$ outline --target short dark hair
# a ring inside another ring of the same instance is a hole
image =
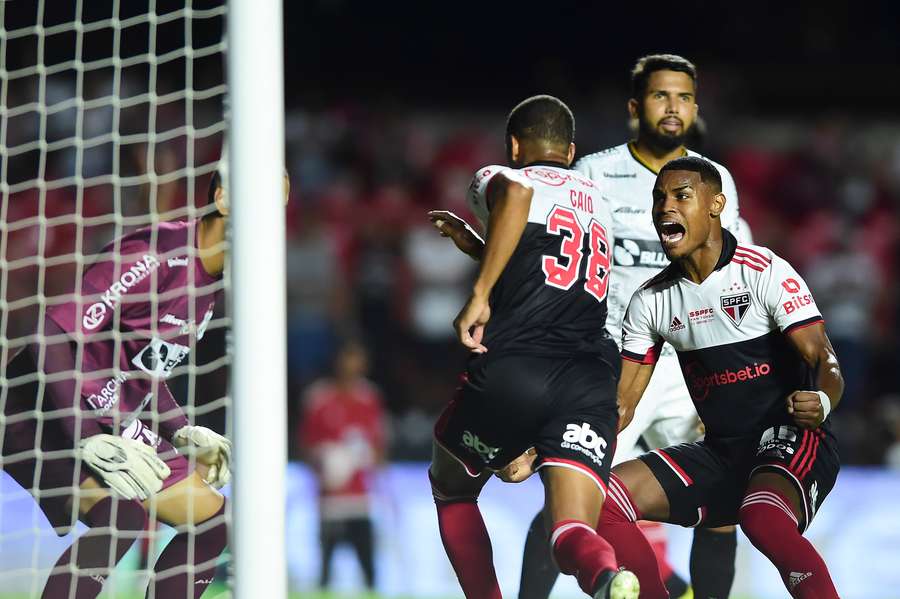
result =
[[[649,78],[652,73],[663,70],[668,70],[685,73],[690,76],[696,89],[697,83],[697,73],[694,64],[680,56],[672,54],[654,54],[642,57],[636,63],[631,73],[632,98],[639,99],[643,97],[646,92]]]
[[[507,136],[513,136],[522,141],[526,140],[543,141],[558,145],[568,145],[574,141],[575,126],[573,114],[566,104],[557,98],[549,95],[537,95],[526,99],[513,108],[508,117],[506,129]]]
[[[668,161],[659,171],[660,176],[667,171],[685,170],[699,173],[702,182],[712,187],[716,193],[721,193],[722,189],[722,182],[721,175],[717,167],[707,160],[697,156],[685,156]]]
[[[222,179],[220,174],[218,170],[214,171],[210,180],[207,195],[208,195],[207,202],[208,205],[211,205],[215,203],[215,195],[218,188],[222,186]]]

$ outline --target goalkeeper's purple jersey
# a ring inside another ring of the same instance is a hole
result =
[[[156,445],[156,430],[166,439],[188,422],[164,383],[186,359],[196,341],[202,338],[212,316],[220,277],[210,275],[204,270],[196,248],[198,220],[189,222],[168,222],[145,228],[118,239],[106,246],[98,258],[85,272],[75,301],[49,308],[48,316],[77,342],[79,333],[85,335],[81,370],[84,376],[80,392],[83,421],[77,436],[86,437],[106,429]]]

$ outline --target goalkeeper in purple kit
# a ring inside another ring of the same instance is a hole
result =
[[[230,441],[212,430],[190,424],[165,382],[183,362],[210,325],[224,267],[228,198],[217,172],[209,188],[210,213],[193,221],[159,223],[112,241],[85,271],[72,301],[49,307],[39,329],[41,341],[25,347],[5,368],[10,389],[0,402],[5,428],[2,440],[2,468],[31,493],[59,534],[67,533],[78,519],[90,528],[56,561],[41,597],[85,599],[97,597],[108,574],[144,529],[148,514],[176,529],[178,533],[159,555],[147,597],[199,598],[213,579],[216,562],[227,543],[225,499],[218,490],[230,480]]]

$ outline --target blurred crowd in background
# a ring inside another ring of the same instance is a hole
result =
[[[429,209],[448,209],[474,222],[464,202],[467,185],[478,167],[503,161],[503,110],[476,112],[386,110],[350,102],[314,112],[294,110],[287,114],[287,166],[293,182],[288,213],[288,295],[291,455],[299,458],[304,397],[313,381],[330,376],[340,348],[346,343],[360,343],[368,353],[368,377],[380,390],[386,414],[388,458],[395,460],[428,459],[432,424],[457,384],[467,356],[454,340],[451,323],[463,302],[478,265],[437,234],[425,215]],[[796,266],[811,285],[843,367],[848,386],[835,422],[847,463],[900,465],[900,387],[894,374],[900,371],[900,291],[896,275],[900,246],[900,146],[896,123],[857,123],[843,117],[785,123],[760,117],[734,120],[718,129],[703,122],[692,147],[727,166],[736,180],[741,213],[751,227],[755,243],[769,246]],[[138,226],[113,218],[158,214],[184,217],[186,204],[204,205],[208,176],[218,160],[220,134],[188,140],[183,134],[154,146],[151,163],[146,142],[114,147],[106,142],[79,153],[73,147],[49,154],[42,168],[47,179],[60,180],[79,171],[86,178],[108,172],[115,157],[122,177],[136,177],[118,190],[102,177],[85,188],[80,200],[70,184],[41,195],[36,187],[12,194],[3,214],[10,224],[42,213],[49,217],[77,214],[87,217],[80,232],[74,217],[42,230],[36,224],[7,233],[6,260],[95,252],[118,233]],[[578,156],[623,142],[629,138],[624,108],[616,117],[616,98],[601,98],[595,111],[587,100],[576,104]],[[41,270],[33,263],[11,271],[5,296],[11,301],[35,294]],[[43,291],[50,296],[72,290],[76,262],[63,260],[46,266]],[[12,184],[38,177],[37,150],[10,158]],[[173,102],[157,110],[157,130],[172,130],[184,124],[184,102]],[[9,143],[31,139],[41,133],[38,118],[10,120]],[[84,136],[101,135],[113,126],[110,107],[86,115]],[[62,112],[47,121],[45,135],[49,141],[71,137],[74,119]],[[198,402],[227,393],[224,372],[205,375],[209,382],[198,386]],[[199,127],[216,123],[216,100],[194,104],[193,118]],[[10,336],[26,331],[37,307],[27,305],[8,324]],[[199,348],[201,361],[222,354],[225,331],[217,332],[217,341]],[[146,111],[121,120],[121,131],[146,127]],[[189,164],[188,147],[198,168],[191,178],[164,176]],[[111,80],[98,78],[85,91],[98,97],[110,92]],[[141,176],[152,165],[158,181]],[[30,100],[12,95],[12,105]]]
[[[348,59],[343,49],[308,65],[301,50],[311,45],[334,46],[294,11],[311,11],[326,29],[347,27],[357,36],[370,35],[360,23],[346,24],[341,1],[287,9],[286,152],[292,199],[287,212],[291,456],[300,458],[303,400],[314,382],[330,375],[342,345],[359,344],[367,353],[367,376],[380,392],[386,420],[386,456],[393,460],[427,460],[434,418],[452,394],[467,357],[454,340],[451,323],[465,299],[478,265],[433,230],[425,212],[444,208],[472,220],[464,201],[466,187],[478,167],[504,162],[503,129],[507,109],[526,96],[519,91],[556,93],[571,105],[576,116],[578,156],[623,143],[631,136],[626,118],[627,68],[639,54],[630,55],[629,37],[617,33],[616,57],[589,77],[574,77],[574,70],[592,62],[591,56],[554,54],[504,78],[516,82],[515,92],[486,76],[492,66],[477,71],[486,99],[471,97],[457,84],[469,76],[462,66],[427,69],[429,85],[416,88],[402,70],[388,73],[378,57],[398,50],[405,40],[391,38],[360,61],[376,71],[347,78],[325,67]],[[805,71],[804,85],[790,81],[791,68],[772,69],[770,87],[759,88],[771,73],[757,66],[736,71],[724,59],[709,65],[698,59],[700,124],[688,145],[729,168],[737,184],[741,212],[756,239],[792,262],[810,283],[843,366],[847,388],[835,421],[845,463],[900,465],[900,343],[900,292],[897,278],[900,234],[900,124],[882,112],[866,112],[861,99],[876,93],[865,86],[816,104],[827,108],[803,115],[804,102],[783,102],[822,93],[822,64]],[[5,182],[13,189],[3,207],[5,258],[10,265],[4,294],[14,305],[4,331],[11,337],[26,333],[35,319],[39,290],[48,297],[73,290],[78,254],[91,255],[114,237],[151,220],[150,215],[184,219],[186,206],[201,206],[222,144],[222,56],[195,50],[220,43],[221,19],[195,20],[190,68],[182,56],[152,67],[144,62],[117,70],[111,60],[85,72],[79,84],[71,70],[40,77],[37,44],[30,37],[10,41],[7,69],[31,69],[5,92]],[[154,52],[179,51],[187,40],[182,20],[159,25]],[[204,373],[196,387],[198,404],[227,394],[226,372]],[[71,59],[73,30],[44,39],[44,63]],[[122,30],[122,56],[148,52],[149,24]],[[437,42],[426,46],[420,32],[409,30],[422,43],[421,54],[396,53],[397,65],[412,65],[445,56]],[[197,362],[209,361],[224,352],[226,322],[198,347]],[[836,47],[808,36],[799,47],[804,57],[837,57]],[[110,57],[110,36],[85,41],[85,60]],[[479,50],[461,47],[458,60],[468,69],[481,63]],[[293,75],[298,69],[332,86],[305,86]],[[513,59],[496,39],[489,48],[503,65]],[[838,33],[845,30],[822,20],[807,32]],[[404,12],[382,25],[400,28],[415,16]],[[866,42],[885,51],[893,37],[880,35]],[[726,30],[749,37],[754,33],[729,20]],[[841,70],[854,81],[878,71]],[[829,109],[844,98],[860,100],[845,110]],[[451,83],[440,89],[434,80],[442,71]],[[32,256],[60,257],[41,266]],[[40,214],[52,220],[49,226],[31,219]],[[380,88],[370,78],[391,75]],[[436,28],[437,40],[455,30]],[[879,93],[896,93],[890,82]],[[75,15],[53,15],[62,23]],[[223,424],[225,416],[205,415]]]
[[[426,217],[427,209],[449,209],[473,221],[464,203],[465,189],[476,168],[503,161],[503,112],[494,114],[384,113],[351,104],[317,113],[296,112],[289,115],[288,154],[296,192],[291,208],[288,255],[290,390],[297,409],[310,382],[326,374],[342,342],[356,338],[366,345],[371,358],[370,378],[381,388],[390,419],[390,456],[394,459],[428,459],[432,422],[453,391],[466,356],[454,339],[451,323],[464,300],[478,265],[457,251],[450,241],[439,236]],[[900,465],[900,387],[897,383],[900,318],[896,273],[900,236],[900,143],[885,144],[886,135],[869,135],[852,122],[832,119],[780,127],[758,120],[729,124],[729,132],[710,131],[696,139],[694,148],[729,167],[736,181],[742,216],[750,223],[755,243],[768,246],[795,265],[811,285],[843,367],[848,386],[835,422],[846,463]],[[602,124],[589,115],[578,124],[579,155],[623,142],[629,137],[622,118]]]

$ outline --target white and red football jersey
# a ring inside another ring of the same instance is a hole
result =
[[[607,203],[600,195],[595,182],[559,163],[534,163],[520,169],[491,165],[478,170],[469,188],[467,199],[472,210],[483,224],[487,224],[490,207],[487,202],[488,189],[497,174],[501,173],[533,189],[528,219],[518,245],[493,289],[490,300],[492,315],[485,329],[484,344],[491,350],[543,356],[610,355],[615,359],[615,346],[605,331],[608,287],[613,239],[609,231],[611,219]]]
[[[765,427],[793,422],[786,410],[784,398],[796,389],[814,390],[813,373],[788,341],[786,335],[796,329],[823,321],[808,286],[790,264],[764,247],[738,244],[734,236],[723,230],[723,251],[715,270],[699,285],[685,278],[678,264],[671,265],[633,294],[623,325],[622,358],[645,363],[654,363],[663,343],[670,343],[676,351],[689,391],[707,430],[707,438],[730,438],[756,434]]]

